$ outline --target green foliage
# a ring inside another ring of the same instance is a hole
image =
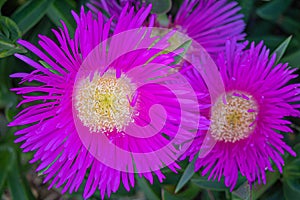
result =
[[[200,188],[196,185],[192,183],[191,184],[187,184],[189,185],[183,190],[179,192],[176,192],[172,189],[174,189],[174,187],[170,185],[166,186],[162,189],[162,198],[160,199],[171,200],[187,200],[192,199],[197,197],[201,191],[201,188]]]
[[[1,162],[0,169],[0,191],[4,191],[2,189],[5,183],[7,183],[13,200],[28,200],[35,199],[33,195],[26,179],[24,179],[23,175],[20,171],[16,153],[13,147],[9,145],[5,144],[0,144],[0,164]]]
[[[0,59],[0,101],[0,109],[5,109],[9,107],[10,107],[17,102],[17,99],[15,94],[10,91],[10,88],[12,88],[12,83],[9,77],[10,73],[11,75],[12,69],[10,68],[6,68],[2,66],[9,66],[10,64],[14,64],[15,59],[14,59],[10,57],[6,59]]]
[[[289,37],[284,41],[276,48],[271,56],[274,54],[276,54],[276,63],[278,63],[280,61],[284,54],[292,38],[292,36]]]
[[[1,14],[1,9],[3,5],[6,1],[7,0],[0,0],[0,16]]]
[[[191,179],[195,172],[194,171],[194,165],[196,160],[196,156],[193,161],[189,163],[181,177],[176,187],[175,192],[176,193],[184,187],[187,182]]]
[[[76,6],[76,5],[73,1],[67,0],[55,0],[49,7],[47,11],[47,15],[56,26],[61,27],[61,19],[65,23],[71,33],[73,33],[75,29],[75,22],[72,15],[70,13],[70,10],[75,10]],[[66,14],[67,13],[68,13],[70,14]]]
[[[19,167],[15,161],[14,164],[13,164],[8,172],[7,177],[7,181],[10,192],[13,200],[29,200],[34,199],[34,197],[27,181],[28,180],[25,180],[21,172],[20,171]]]
[[[253,10],[255,1],[251,0],[240,0],[236,1],[238,2],[242,9],[241,12],[243,13],[245,22],[248,22],[251,16],[251,14]]]
[[[271,172],[267,172],[267,176],[266,177],[267,182],[264,186],[264,184],[258,185],[256,185],[255,190],[253,192],[253,199],[257,199],[271,187],[280,177],[280,176],[279,172],[276,171],[275,173]]]
[[[149,199],[154,200],[158,200],[160,199],[152,188],[149,184],[145,179],[137,178],[138,185],[142,190],[145,194],[145,195],[147,198],[147,199],[151,200]]]
[[[152,5],[152,12],[158,14],[163,14],[168,12],[169,11],[170,11],[172,4],[171,0],[159,0],[161,1],[153,0],[146,0],[146,3],[149,4],[151,3]]]
[[[0,188],[2,188],[3,187],[5,182],[7,178],[8,173],[12,167],[14,162],[15,162],[16,158],[16,156],[13,149],[9,146],[5,145],[1,145],[0,148],[0,164],[1,162],[0,169]]]
[[[208,180],[207,177],[200,177],[198,178],[192,179],[191,181],[195,184],[199,186],[201,188],[213,190],[220,191],[225,191],[229,189],[225,186],[223,178],[220,182],[218,181],[216,181]]]
[[[291,4],[292,2],[292,0],[284,0],[286,1],[278,0],[273,0],[268,3],[264,5],[257,9],[257,15],[266,20],[274,21],[279,19],[278,18],[282,15],[282,13],[286,11]]]
[[[40,0],[38,1],[32,0],[23,5],[16,10],[11,17],[16,22],[23,34],[25,33],[38,23],[41,18],[45,15],[49,7],[53,2],[53,0]]]
[[[16,23],[9,18],[8,17],[0,16],[0,58],[3,58],[11,55],[15,53],[24,53],[26,52],[24,48],[23,48],[15,42],[21,37],[21,33]]]
[[[288,55],[282,59],[282,62],[288,62],[291,66],[295,67],[300,68],[300,50],[297,51]]]
[[[292,158],[290,157],[284,169],[283,178],[283,188],[284,196],[287,200],[291,200],[299,198],[300,194],[300,160],[299,156],[295,158]],[[294,149],[298,156],[300,153],[300,143],[294,147]]]

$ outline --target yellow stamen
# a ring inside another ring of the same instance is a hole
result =
[[[78,116],[84,126],[88,127],[91,132],[97,132],[101,131],[106,132],[112,132],[113,130],[122,131],[129,123],[133,121],[134,109],[130,104],[129,99],[132,95],[135,90],[135,86],[131,83],[130,79],[123,75],[119,78],[116,78],[116,74],[112,71],[108,71],[102,76],[98,75],[94,75],[93,79],[90,82],[90,78],[83,79],[79,84],[78,90],[76,94],[76,103],[75,105],[78,112]]]
[[[255,127],[255,121],[257,114],[258,108],[256,102],[251,95],[239,92],[235,92],[227,94],[225,98],[220,97],[212,108],[211,127],[210,126],[212,136],[218,141],[233,142],[243,139],[247,138],[253,131]]]

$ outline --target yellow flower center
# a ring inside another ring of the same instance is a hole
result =
[[[112,132],[113,130],[122,131],[129,123],[133,121],[134,110],[130,103],[130,99],[135,89],[134,85],[130,81],[130,79],[123,75],[117,79],[114,71],[108,71],[102,76],[95,74],[92,80],[88,77],[82,80],[79,84],[78,90],[76,94],[76,103],[75,105],[78,112],[78,116],[84,126],[88,127],[91,132]]]
[[[251,95],[239,92],[234,92],[225,95],[227,96],[221,96],[212,108],[211,125],[210,127],[212,136],[218,141],[235,142],[247,138],[253,131],[255,127],[255,120],[257,115],[258,109],[256,102]]]

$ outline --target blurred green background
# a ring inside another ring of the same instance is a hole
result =
[[[36,164],[28,164],[34,153],[22,153],[18,144],[14,144],[15,137],[13,134],[16,128],[8,128],[7,124],[20,109],[15,107],[20,101],[20,97],[11,92],[9,88],[18,87],[17,81],[9,78],[10,74],[17,72],[29,72],[33,69],[11,55],[15,53],[26,53],[29,57],[36,58],[33,54],[27,51],[15,42],[19,37],[38,45],[38,33],[53,37],[51,29],[62,25],[58,22],[62,19],[72,33],[75,28],[75,23],[69,11],[74,10],[78,12],[80,7],[85,4],[88,0],[0,0],[0,109],[0,196],[2,200],[11,199],[17,200],[30,199],[81,199],[83,188],[79,189],[78,193],[60,195],[60,189],[47,190],[48,184],[42,184],[43,175],[35,172]],[[300,156],[294,158],[284,154],[285,163],[283,175],[277,171],[268,173],[267,185],[259,185],[255,184],[252,191],[250,189],[244,178],[241,177],[235,189],[231,194],[222,181],[214,182],[208,181],[197,173],[193,173],[193,164],[186,161],[180,163],[183,168],[177,175],[167,170],[163,169],[167,177],[163,184],[157,181],[151,186],[143,179],[138,179],[137,186],[128,193],[124,188],[120,188],[118,192],[112,195],[110,199],[148,199],[152,200],[161,199],[171,200],[190,199],[208,199],[212,200],[225,199],[286,199],[291,200],[300,199]],[[246,30],[248,40],[258,42],[263,40],[272,52],[276,51],[281,58],[281,62],[288,62],[292,68],[300,68],[300,0],[237,0],[242,8],[241,12],[244,14],[247,25]],[[161,15],[176,13],[182,0],[151,0],[155,5],[152,12],[157,12]],[[300,119],[290,119],[294,122],[291,126],[295,133],[285,134],[285,140],[300,155]],[[97,191],[91,199],[99,199],[100,195]]]

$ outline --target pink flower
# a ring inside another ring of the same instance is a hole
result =
[[[169,46],[168,37],[160,39],[151,36],[151,28],[140,28],[149,14],[151,7],[143,7],[135,14],[128,10],[128,5],[122,11],[114,30],[113,37],[109,38],[111,19],[106,24],[101,13],[94,20],[91,12],[85,14],[83,8],[79,16],[73,12],[77,25],[74,38],[70,38],[67,26],[62,22],[63,28],[54,31],[58,44],[49,38],[41,35],[39,43],[41,50],[28,42],[20,39],[19,43],[39,57],[41,61],[37,62],[23,55],[18,54],[14,55],[34,68],[31,73],[18,73],[10,76],[14,78],[21,78],[20,84],[33,82],[27,86],[21,86],[12,90],[21,95],[23,99],[18,106],[26,106],[14,119],[9,126],[23,126],[15,133],[18,138],[15,142],[24,142],[21,146],[24,152],[35,151],[34,157],[30,162],[39,162],[38,170],[45,176],[44,182],[51,182],[50,187],[63,187],[62,192],[70,192],[77,191],[81,184],[85,182],[83,197],[88,198],[99,188],[102,197],[117,191],[121,182],[128,191],[135,183],[134,172],[153,183],[153,172],[161,182],[165,177],[159,169],[166,166],[174,172],[180,167],[174,162],[182,153],[172,145],[184,140],[177,132],[183,133],[185,139],[189,139],[191,133],[186,125],[179,125],[189,121],[180,119],[186,112],[191,119],[189,112],[196,113],[195,118],[199,117],[195,111],[196,105],[190,103],[193,97],[186,89],[186,85],[180,79],[180,74],[170,74],[170,69],[174,68],[174,53],[161,54]],[[160,103],[160,107],[153,106]]]
[[[298,83],[289,83],[298,76],[292,73],[296,70],[288,67],[288,64],[275,64],[276,54],[269,58],[269,50],[264,46],[262,42],[257,45],[251,43],[250,49],[245,49],[232,40],[226,42],[226,51],[219,55],[216,63],[220,70],[220,73],[224,83],[225,93],[220,93],[218,98],[215,99],[210,111],[211,111],[210,118],[211,122],[209,131],[207,133],[201,132],[185,154],[192,160],[194,156],[198,156],[195,164],[195,171],[201,170],[201,175],[209,175],[207,179],[220,180],[224,175],[226,186],[233,190],[237,182],[239,173],[247,178],[250,185],[256,181],[266,184],[266,170],[273,171],[272,162],[275,163],[281,174],[284,163],[282,156],[285,151],[296,157],[296,153],[283,141],[283,135],[279,132],[293,132],[289,127],[290,121],[284,117],[290,116],[299,117],[299,109],[300,92]]]

